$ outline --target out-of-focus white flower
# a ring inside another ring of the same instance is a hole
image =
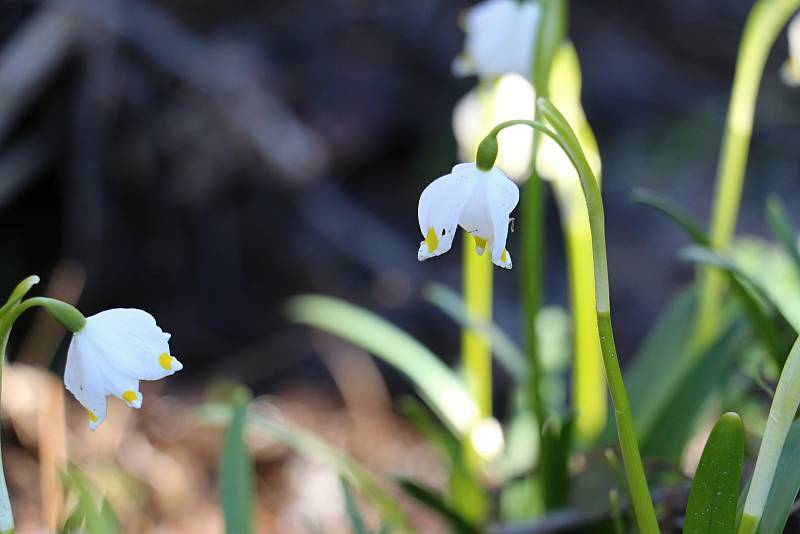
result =
[[[601,159],[595,138],[584,113],[581,102],[581,75],[579,59],[573,46],[567,42],[558,49],[553,59],[549,88],[553,103],[564,116],[577,136],[587,160],[598,181],[601,171]],[[557,187],[580,189],[580,184],[576,171],[568,157],[557,143],[548,136],[543,135],[537,158],[536,168],[540,176],[557,184]],[[579,209],[584,211],[583,196],[578,190]]]
[[[467,161],[474,158],[478,145],[494,126],[504,121],[525,118],[534,118],[535,92],[532,85],[524,78],[517,74],[508,74],[500,77],[496,83],[483,83],[465,95],[455,106],[452,120],[454,133],[459,146],[461,159]],[[498,135],[498,142],[501,148],[498,154],[497,166],[507,172],[509,177],[519,183],[525,180],[528,175],[532,147],[533,129],[523,126],[515,126],[501,131]]]
[[[484,419],[477,423],[470,434],[470,441],[474,449],[482,459],[487,462],[494,462],[500,459],[505,449],[505,442],[503,430],[501,424],[494,418],[490,417]]]
[[[142,395],[139,391],[139,380],[158,380],[181,370],[184,366],[170,354],[168,342],[170,335],[160,329],[151,315],[139,309],[111,309],[88,318],[83,329],[75,333],[69,346],[64,381],[67,388],[87,410],[90,428],[94,430],[102,423],[106,416],[107,395],[114,395],[138,410],[142,402]]]
[[[529,79],[533,69],[535,41],[540,13],[540,8],[537,2],[530,0],[520,2],[516,0],[485,0],[468,9],[465,13],[464,21],[466,36],[464,50],[456,59],[453,65],[454,74],[463,76],[475,74],[482,78],[488,78],[508,73],[517,73]]]
[[[794,16],[787,29],[787,34],[789,45],[789,57],[781,69],[781,75],[785,83],[791,86],[796,87],[800,86],[800,12]]]
[[[427,186],[420,197],[418,213],[420,229],[424,238],[420,245],[418,256],[420,261],[443,254],[451,248],[458,224],[476,239],[476,251],[480,256],[488,246],[494,264],[509,270],[512,266],[511,258],[506,248],[510,212],[518,205],[519,189],[497,166],[487,171],[481,171],[474,162],[455,165],[450,174],[440,177]]]

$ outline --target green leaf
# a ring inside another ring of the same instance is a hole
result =
[[[698,245],[709,247],[709,241],[706,235],[699,226],[686,215],[680,208],[669,202],[660,198],[653,193],[644,189],[636,189],[632,196],[634,202],[654,209],[665,215],[679,225],[688,236]]]
[[[633,360],[625,370],[625,382],[633,412],[637,437],[641,440],[646,437],[658,423],[658,418],[671,401],[675,386],[685,372],[684,358],[680,358],[685,350],[682,333],[690,331],[694,298],[694,290],[688,289],[682,291],[670,299],[661,311]],[[607,442],[615,440],[616,433],[613,418],[609,421],[605,435]],[[652,380],[655,375],[660,380]]]
[[[358,508],[358,506],[350,485],[345,478],[341,477],[340,478],[341,485],[345,502],[345,508],[354,534],[370,534]]]
[[[102,507],[98,509],[97,504],[96,491],[77,467],[70,464],[62,474],[62,482],[66,495],[76,494],[78,503],[62,525],[62,532],[73,532],[78,531],[89,534],[112,534],[121,533],[121,528],[107,501],[103,499]]]
[[[423,294],[426,299],[440,309],[463,328],[475,330],[490,340],[491,349],[499,364],[503,366],[512,378],[518,382],[524,382],[528,376],[528,364],[524,352],[498,327],[490,321],[484,321],[469,314],[459,294],[444,285],[436,283],[431,283],[424,288]]]
[[[439,453],[446,468],[448,479],[448,501],[453,508],[464,515],[470,517],[474,514],[485,509],[487,498],[474,470],[469,468],[469,463],[465,455],[466,447],[455,435],[433,418],[427,408],[411,397],[404,397],[399,400],[399,411],[425,438]]]
[[[335,468],[343,478],[380,513],[381,517],[403,532],[409,533],[414,531],[403,511],[372,472],[337,448],[318,437],[309,431],[281,420],[275,415],[276,409],[263,402],[251,404],[246,423],[248,432],[262,435],[285,445],[304,457]],[[232,416],[231,407],[216,403],[206,403],[199,411],[200,418],[210,424],[228,424]]]
[[[247,409],[250,399],[250,394],[243,387],[234,392],[231,404],[232,414],[225,434],[224,443],[220,459],[220,473],[219,490],[225,522],[225,526],[227,534],[248,534],[253,532],[253,469],[244,434],[244,428]]]
[[[697,468],[687,504],[686,519],[683,534],[714,534],[724,532],[735,532],[737,504],[744,454],[744,427],[738,414],[730,412],[722,415],[714,427],[707,441]]]
[[[797,246],[797,234],[791,222],[786,213],[783,203],[779,197],[772,195],[767,199],[766,210],[766,215],[767,221],[772,232],[775,237],[781,244],[794,263],[797,275],[800,276],[800,252]]]
[[[739,351],[735,350],[746,342],[747,336],[745,331],[738,323],[727,328],[722,334],[698,360],[695,364],[685,369],[685,374],[680,380],[669,401],[658,418],[658,423],[642,443],[643,455],[677,462],[687,442],[695,430],[696,423],[702,414],[702,408],[733,370]]]
[[[417,501],[438,514],[453,530],[456,534],[479,534],[480,530],[469,521],[448,505],[439,493],[432,489],[413,481],[405,479],[399,479],[399,484],[406,493]]]
[[[800,421],[795,421],[791,426],[779,459],[775,474],[758,530],[758,534],[782,534],[785,526],[800,489],[800,464],[797,460],[800,456]]]
[[[763,287],[754,279],[742,270],[731,260],[722,256],[707,248],[694,246],[683,250],[680,255],[682,259],[709,266],[718,268],[727,273],[733,290],[740,302],[751,325],[753,333],[757,336],[769,353],[776,365],[781,369],[796,337],[797,333],[791,324]]]
[[[369,311],[335,298],[313,295],[295,297],[289,301],[287,309],[290,319],[316,327],[354,343],[388,363],[406,375],[412,382],[423,399],[452,430],[462,436],[466,435],[478,420],[479,410],[458,376],[454,373],[428,349],[411,336]]]
[[[562,421],[556,417],[552,417],[545,423],[542,434],[542,458],[547,458],[548,462],[543,462],[540,467],[545,486],[544,490],[545,504],[547,510],[553,510],[565,507],[569,499],[570,482],[568,466],[572,439],[572,418]]]

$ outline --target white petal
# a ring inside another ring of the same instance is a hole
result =
[[[532,72],[536,31],[540,14],[538,3],[534,1],[519,2],[515,0],[487,0],[472,7],[466,14],[466,35],[465,50],[474,63],[475,73],[484,78],[515,72],[529,78]]]
[[[105,364],[125,375],[139,380],[156,380],[172,374],[183,367],[179,361],[170,355],[167,335],[159,328],[151,315],[139,309],[111,309],[88,318],[86,328],[76,336],[86,337],[100,356],[99,359]]]
[[[476,176],[472,170],[477,171],[474,164],[461,164],[455,166],[450,174],[440,177],[426,187],[421,195],[418,208],[418,217],[421,232],[424,238],[420,245],[418,256],[419,261],[443,254],[451,248],[462,209],[475,188]]]
[[[800,66],[800,12],[793,17],[787,29],[787,35],[789,43],[789,55],[794,64]]]
[[[493,231],[493,237],[491,250],[493,262],[500,267],[511,268],[511,258],[506,249],[506,243],[508,232],[510,214],[519,202],[519,190],[516,184],[509,179],[501,170],[495,167],[490,172],[491,177],[486,184],[487,199],[492,221]]]
[[[780,73],[784,83],[792,87],[796,87],[800,86],[800,12],[793,17],[787,29],[787,35],[789,46],[789,57],[782,66]]]
[[[73,336],[68,351],[67,360],[64,377],[64,382],[67,390],[71,392],[87,411],[89,420],[89,426],[93,431],[102,423],[106,416],[106,381],[99,367],[94,361],[91,355],[82,344],[78,343],[77,336]]]

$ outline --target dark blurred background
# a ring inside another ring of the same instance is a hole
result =
[[[454,103],[475,84],[475,78],[455,79],[449,67],[464,38],[455,21],[469,2],[452,0],[308,0],[251,2],[227,0],[77,0],[61,1],[1,0],[0,17],[0,288],[6,291],[29,272],[48,278],[66,265],[85,269],[86,281],[79,306],[87,315],[108,307],[139,307],[149,310],[173,336],[173,350],[186,367],[168,386],[176,390],[200,387],[212,375],[242,380],[260,394],[292,381],[330,383],[326,370],[316,359],[308,330],[286,325],[281,304],[292,294],[316,292],[340,296],[380,312],[448,359],[458,353],[457,327],[420,298],[420,287],[433,279],[458,288],[461,269],[458,252],[419,265],[415,256],[420,238],[415,212],[419,193],[429,181],[449,171],[457,156],[449,119]],[[570,33],[582,61],[584,105],[602,151],[612,290],[621,354],[629,357],[667,295],[694,275],[674,254],[687,241],[672,223],[629,200],[632,189],[645,186],[676,202],[705,224],[708,216],[720,139],[740,35],[750,3],[718,0],[584,0],[571,2]],[[800,220],[800,135],[800,91],[782,85],[777,72],[788,53],[784,36],[771,54],[762,85],[739,231],[764,235],[763,203],[768,192],[780,193],[796,221]],[[549,199],[546,302],[566,304],[565,269],[557,211]],[[518,337],[517,271],[496,271],[496,317],[501,326]],[[520,234],[511,237],[510,251],[519,250]]]

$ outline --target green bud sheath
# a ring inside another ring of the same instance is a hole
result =
[[[80,311],[70,304],[54,299],[39,297],[37,303],[46,309],[50,315],[66,329],[73,333],[78,333],[83,329],[86,323],[86,319]]]
[[[496,134],[490,133],[478,146],[476,157],[476,164],[479,170],[486,172],[493,168],[498,154],[498,143]]]

